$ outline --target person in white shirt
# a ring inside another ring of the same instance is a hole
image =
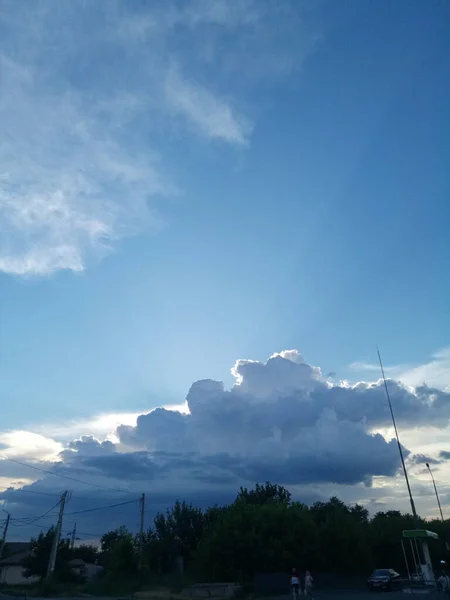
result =
[[[305,595],[313,600],[312,590],[313,584],[313,578],[310,572],[311,571],[306,571],[305,576],[305,586],[304,591]]]
[[[449,593],[450,589],[450,581],[448,576],[443,572],[442,573],[440,577],[439,577],[437,581],[441,590],[444,592]]]

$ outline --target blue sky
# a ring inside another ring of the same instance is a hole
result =
[[[449,90],[448,4],[441,2],[362,2],[291,4],[302,40],[288,45],[295,32],[272,31],[265,21],[260,32],[270,44],[263,50],[284,65],[270,64],[266,74],[257,56],[243,58],[260,69],[247,79],[244,66],[236,65],[246,29],[210,35],[233,66],[215,73],[211,65],[184,58],[186,73],[206,83],[202,91],[220,89],[248,126],[226,123],[217,136],[167,114],[162,125],[154,107],[118,108],[128,131],[114,131],[116,125],[91,114],[90,98],[136,104],[152,102],[151,83],[144,78],[144,59],[133,62],[140,47],[149,52],[153,43],[161,53],[154,70],[181,60],[179,52],[192,41],[189,36],[163,31],[169,50],[160,41],[132,40],[133,31],[127,29],[119,40],[91,40],[95,31],[118,36],[113,8],[78,16],[63,3],[69,14],[43,15],[34,32],[40,43],[36,52],[22,46],[27,24],[12,25],[3,45],[5,55],[30,69],[44,70],[44,81],[22,86],[24,117],[33,112],[33,96],[55,106],[62,119],[66,95],[73,94],[81,108],[74,115],[89,118],[118,145],[121,160],[146,162],[153,153],[177,194],[141,194],[164,224],[113,243],[113,252],[102,261],[88,255],[80,275],[53,268],[49,276],[26,280],[5,272],[1,279],[1,329],[3,394],[12,401],[5,416],[8,426],[18,426],[23,418],[22,402],[30,406],[29,416],[37,419],[113,408],[149,408],[153,401],[179,400],[194,379],[208,376],[224,378],[237,357],[262,358],[285,347],[298,347],[326,370],[347,377],[346,364],[374,357],[375,344],[380,343],[387,362],[419,362],[448,342],[448,306],[446,295],[448,166],[449,154],[446,118]],[[142,182],[122,180],[116,191],[113,173],[98,174],[102,194],[123,194],[123,210]],[[20,152],[23,123],[4,120],[3,135],[9,135],[17,169],[10,193],[21,186]],[[42,139],[43,160],[69,145],[67,122],[61,135],[49,123],[49,145]],[[134,25],[158,11],[122,2],[123,17]],[[23,256],[23,233],[11,231],[15,258]],[[40,184],[39,161],[26,146],[23,151],[36,168],[33,187]],[[54,19],[68,28],[57,36],[45,28]],[[263,40],[251,44],[248,51],[261,51]],[[15,6],[10,17],[19,19],[22,8]],[[87,56],[91,44],[96,54],[91,62]],[[280,16],[273,26],[287,26]],[[83,253],[84,239],[74,242]]]
[[[31,7],[9,0],[0,0],[0,376],[2,383],[2,430],[44,431],[46,424],[84,423],[95,415],[145,412],[157,406],[182,404],[193,381],[209,378],[233,385],[230,369],[239,357],[262,361],[285,348],[298,348],[310,363],[342,380],[378,379],[373,367],[378,342],[390,374],[414,386],[426,382],[444,389],[450,382],[448,283],[449,158],[448,111],[450,76],[449,3],[442,1],[301,1],[121,2],[117,0],[81,3],[37,1]]]

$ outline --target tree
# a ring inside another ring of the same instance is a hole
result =
[[[237,502],[221,515],[215,525],[202,541],[197,554],[197,568],[215,578],[244,580],[250,578],[258,571],[265,572],[284,571],[297,564],[303,563],[316,554],[316,539],[313,521],[306,506],[296,502],[290,506],[279,502],[271,502],[264,504]]]
[[[50,557],[52,545],[55,535],[55,529],[53,526],[45,533],[41,532],[37,538],[32,538],[30,544],[30,554],[24,561],[25,573],[25,577],[37,576],[43,579],[46,575]],[[69,570],[68,563],[71,557],[70,545],[69,541],[64,539],[59,542],[55,566],[55,574],[61,578],[68,575]]]
[[[134,536],[124,527],[121,527],[106,534],[101,538],[102,562],[107,573],[111,574],[115,577],[118,577],[137,574],[138,560],[137,549]]]
[[[110,550],[117,544],[117,542],[124,538],[128,538],[130,534],[128,530],[123,526],[108,532],[102,536],[100,541],[101,545],[101,551],[103,555],[107,555]]]
[[[289,491],[282,486],[266,482],[251,489],[241,488],[235,500],[227,506],[213,506],[203,511],[189,503],[177,501],[171,509],[156,515],[153,526],[144,533],[144,566],[153,572],[162,573],[172,572],[177,557],[183,556],[186,569],[202,579],[250,581],[257,572],[289,572],[294,566],[300,570],[310,569],[316,572],[359,574],[367,575],[374,568],[393,568],[405,574],[404,558],[401,545],[402,531],[415,528],[413,516],[394,510],[380,512],[371,518],[366,508],[360,504],[348,505],[335,496],[324,502],[317,502],[310,507],[292,500]],[[101,555],[106,574],[114,582],[116,577],[136,578],[138,561],[138,538],[122,527],[104,534],[101,540]],[[421,522],[421,527],[436,531],[441,539],[430,544],[430,552],[435,563],[444,558],[450,559],[444,546],[450,532],[450,521]],[[33,573],[45,574],[51,543],[51,530],[34,541],[37,551],[33,561]],[[96,554],[91,546],[74,548],[73,556],[87,557]],[[67,542],[61,542],[59,560],[63,559]]]
[[[361,505],[357,503],[350,507],[350,513],[353,518],[358,522],[363,524],[367,524],[369,520],[369,511]]]
[[[373,550],[374,562],[375,565],[386,565],[399,571],[404,569],[404,559],[401,548],[402,531],[415,528],[415,522],[413,516],[409,514],[403,514],[399,511],[390,510],[386,512],[378,512],[370,522],[369,527],[370,544]],[[422,521],[421,527],[425,525]]]
[[[73,548],[72,553],[72,558],[78,558],[82,560],[87,563],[95,563],[99,556],[99,552],[97,547],[92,545],[82,544]]]
[[[187,566],[203,535],[205,527],[212,523],[220,510],[213,508],[204,514],[201,510],[185,502],[177,501],[173,507],[165,513],[158,513],[154,520],[154,529],[147,531],[146,546],[146,553],[154,567],[154,557],[158,555],[158,571],[165,572],[171,570],[177,557],[181,556]]]
[[[241,487],[235,502],[243,502],[247,504],[254,504],[261,505],[269,503],[279,503],[288,506],[291,500],[291,495],[289,491],[282,486],[268,482],[262,485],[257,483],[254,489],[250,491],[246,488]]]

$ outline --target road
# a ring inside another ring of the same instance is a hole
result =
[[[315,600],[348,600],[406,600],[411,596],[402,592],[369,592],[365,590],[344,590],[315,590],[314,595]],[[413,595],[416,597],[424,597],[430,600],[443,600],[443,595],[436,592],[425,594],[421,593],[417,589]],[[270,597],[257,598],[254,600],[292,600],[292,596],[289,594]],[[27,596],[9,596],[0,593],[0,600],[19,600]],[[123,596],[118,597],[90,597],[94,600],[128,600]],[[51,599],[53,600],[80,600],[84,597],[57,597]],[[31,600],[49,600],[49,598],[34,598]],[[300,600],[305,597],[302,596],[298,599]],[[86,595],[83,600],[86,600]]]
[[[315,600],[346,600],[347,598],[350,600],[406,600],[412,596],[401,591],[391,592],[370,592],[364,589],[360,590],[356,589],[346,590],[325,590],[315,589],[314,594]],[[426,598],[429,600],[444,600],[445,596],[441,593],[434,591],[430,593],[424,592],[420,590],[414,590],[413,597]],[[291,595],[281,595],[275,597],[258,599],[260,600],[292,600]],[[299,600],[306,597],[300,596]]]

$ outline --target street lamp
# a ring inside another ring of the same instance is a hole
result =
[[[427,461],[426,466],[430,474],[433,484],[437,501],[437,502],[439,509],[442,522],[444,522],[444,518],[442,509],[439,497],[437,488],[433,474],[430,467],[429,463]]]
[[[444,518],[442,509],[439,497],[437,488],[433,474],[430,467],[429,463],[427,461],[426,466],[430,474],[433,484],[437,501],[442,522],[444,523]],[[448,541],[445,542],[447,551],[450,550],[450,546],[448,542]],[[441,563],[442,565],[442,560]]]

